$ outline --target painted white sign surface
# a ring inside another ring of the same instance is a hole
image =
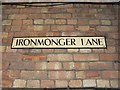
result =
[[[37,48],[106,48],[106,42],[105,37],[84,37],[72,36],[70,37],[63,36],[59,37],[32,37],[18,38],[14,37],[12,42],[12,46],[11,48],[34,48],[32,49]]]

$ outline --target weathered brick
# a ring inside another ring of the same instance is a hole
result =
[[[55,14],[51,15],[51,18],[58,18],[56,19],[60,18],[58,19],[66,18],[64,19],[69,18],[71,18],[71,14]]]
[[[60,26],[56,25],[52,25],[51,28],[52,31],[70,31],[74,30],[74,26],[70,25],[58,25]]]
[[[12,69],[16,70],[15,69],[21,70],[25,70],[23,69],[28,70],[33,70],[35,66],[35,63],[33,62],[14,62],[10,63],[10,64],[9,68]]]
[[[72,88],[78,87],[82,87],[82,81],[80,80],[70,80],[69,85],[69,87],[74,87]]]
[[[91,49],[80,49],[79,52],[82,53],[91,53]]]
[[[75,69],[75,63],[73,62],[64,62],[63,65],[63,69],[66,70],[71,70]]]
[[[99,20],[89,20],[89,24],[94,25],[99,25],[100,24]]]
[[[68,86],[68,84],[67,80],[56,80],[55,83],[55,87],[58,88],[64,88]]]
[[[100,60],[109,60],[107,61],[111,60],[109,61],[114,60],[118,60],[118,54],[100,54]]]
[[[6,32],[2,32],[2,38],[7,38],[8,37],[8,33]]]
[[[92,61],[98,61],[99,59],[99,58],[98,54],[74,54],[73,56],[75,61],[89,61],[87,60]]]
[[[55,23],[54,19],[46,19],[45,22],[45,24],[54,24]]]
[[[21,30],[21,26],[12,26],[11,29],[11,31],[20,31]]]
[[[67,22],[67,24],[73,24],[71,25],[77,24],[77,20],[75,19],[68,19]]]
[[[46,36],[61,36],[61,32],[48,32],[47,31]]]
[[[87,79],[83,80],[83,87],[96,87],[96,81],[92,79]]]
[[[118,88],[119,86],[119,80],[110,80],[110,84],[112,88]]]
[[[34,19],[34,24],[44,24],[44,20],[42,19]]]
[[[15,79],[20,78],[20,71],[16,70],[6,70],[2,72],[2,76],[4,76],[1,78],[6,79]]]
[[[25,88],[26,86],[26,81],[22,79],[15,79],[15,81],[13,83],[13,87]]]
[[[57,58],[58,56],[58,61],[72,61],[73,59],[71,54],[58,54]]]
[[[2,62],[2,65],[1,63],[3,71],[4,69],[8,69],[9,68],[9,64],[11,63],[8,62]]]
[[[9,15],[8,18],[9,19],[27,19],[27,15],[21,14],[11,14],[13,15]]]
[[[34,25],[34,31],[46,31],[50,30],[50,26],[48,25],[43,25],[45,26],[39,25]]]
[[[33,20],[23,20],[23,25],[32,25],[33,24]]]
[[[51,79],[71,79],[75,77],[74,72],[70,71],[52,71],[48,72],[48,77]]]
[[[110,86],[109,80],[105,80],[99,79],[101,80],[97,80],[97,87],[100,87],[109,88]]]
[[[8,87],[12,87],[12,81],[10,80],[2,80],[2,87],[7,88]]]
[[[21,54],[17,53],[6,53],[2,54],[2,60],[9,61],[20,61],[21,59]],[[9,58],[8,59],[8,57],[9,57]]]
[[[111,21],[109,20],[101,20],[101,24],[104,25],[111,25]]]
[[[54,81],[52,80],[41,80],[41,88],[54,88],[55,86],[54,85]]]
[[[38,80],[27,80],[27,88],[40,88],[40,81]]]
[[[47,77],[47,72],[45,71],[21,71],[21,78],[26,79],[46,79]]]
[[[107,32],[111,31],[111,27],[107,26],[98,26],[95,28],[99,31],[103,31]]]
[[[112,46],[108,46],[106,50],[105,48],[105,52],[108,53],[115,53],[116,51],[116,47]]]
[[[46,55],[42,54],[25,54],[27,55],[23,55],[22,60],[30,60],[37,61],[42,60],[46,60]]]
[[[57,61],[55,60],[60,61],[72,61],[72,55],[70,54],[50,54],[47,56],[47,60],[50,61]]]
[[[97,13],[97,9],[89,9],[89,13],[95,13],[93,14]]]
[[[91,28],[88,26],[79,26],[75,29],[78,30],[83,31],[87,31]]]
[[[6,47],[6,52],[17,52],[17,49],[11,49],[11,47],[9,46]]]
[[[61,70],[62,68],[62,64],[59,62],[49,62],[47,65],[47,70]]]
[[[12,21],[10,20],[3,20],[2,23],[2,25],[11,25]]]
[[[12,23],[13,27],[15,24],[15,26],[19,26],[22,25],[22,20],[13,20]]]
[[[76,73],[76,78],[79,79],[85,79],[85,72],[83,71],[79,71],[77,72]]]
[[[78,49],[67,49],[68,53],[78,52],[80,50]]]
[[[62,32],[62,36],[77,36],[81,33],[78,32],[74,32],[70,31],[72,32]]]
[[[35,69],[40,70],[46,70],[47,68],[47,63],[45,62],[37,62],[35,65]]]
[[[66,20],[64,19],[58,19],[54,21],[56,22],[54,23],[59,24],[66,24]]]
[[[54,52],[57,53],[62,53],[66,52],[66,49],[54,49]]]
[[[89,68],[93,70],[99,70],[112,69],[113,68],[113,64],[110,62],[90,62],[89,64]]]
[[[37,31],[43,31],[43,26],[40,26],[36,25],[35,27],[34,25],[34,30]]]
[[[53,53],[54,51],[54,49],[42,49],[42,52],[45,53]]]
[[[5,46],[0,46],[0,52],[5,52]]]
[[[29,14],[28,19],[43,19],[50,18],[50,14]]]
[[[75,62],[75,66],[74,64],[75,70],[88,70],[89,68],[87,61],[86,63],[82,62]]]
[[[31,48],[30,53],[41,53],[41,49],[32,49]]]
[[[117,78],[115,79],[119,78],[118,73],[119,75],[118,71],[103,71],[101,77],[102,75],[102,78],[106,79],[113,78]]]

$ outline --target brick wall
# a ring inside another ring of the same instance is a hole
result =
[[[3,71],[2,76],[2,87],[6,87],[10,88],[14,87],[25,88],[68,88],[68,87],[72,88],[93,87],[114,88],[118,88],[118,30],[118,5],[96,4],[68,4],[64,5],[49,7],[28,7],[13,5],[2,5],[2,18],[3,24],[2,22],[3,27],[2,36],[2,46],[0,46],[2,54],[2,67],[1,67]],[[13,37],[22,37],[24,36],[106,36],[107,42],[107,49],[11,49],[11,42]]]

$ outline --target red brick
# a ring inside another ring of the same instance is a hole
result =
[[[107,61],[112,60],[118,60],[118,54],[100,54],[100,60],[109,60]]]
[[[27,54],[29,55],[25,54],[27,55],[23,55],[22,60],[32,60],[34,61],[39,60],[46,60],[46,55],[42,54]]]
[[[47,70],[61,70],[62,68],[62,64],[59,62],[49,62],[47,66]]]
[[[86,73],[86,78],[90,79],[93,78],[91,79],[96,78],[100,78],[100,73],[96,71],[88,71],[84,72]]]
[[[11,63],[8,62],[2,62],[2,69],[5,70],[3,69],[8,69],[9,68],[9,64]]]
[[[76,87],[82,87],[82,81],[80,80],[70,80],[69,85],[69,87],[75,88]]]
[[[70,71],[52,71],[48,72],[48,77],[51,79],[71,79],[75,77],[74,72]]]
[[[70,25],[58,25],[60,26],[56,25],[52,25],[51,28],[52,31],[70,31],[74,30],[74,26]]]
[[[75,19],[68,19],[67,22],[67,24],[73,24],[71,25],[77,24],[77,20]]]
[[[35,66],[35,63],[33,62],[14,62],[10,63],[10,64],[9,68],[12,69],[13,69],[16,70],[14,69],[21,70],[33,70]]]
[[[12,87],[12,81],[8,80],[2,80],[2,86],[3,88],[8,87]]]
[[[54,85],[54,81],[52,80],[41,80],[41,88],[51,88],[56,87]]]
[[[98,61],[99,59],[99,58],[98,54],[74,54],[73,57],[74,55],[74,60],[77,61],[89,61],[87,60],[92,61]]]
[[[47,77],[47,72],[45,71],[21,71],[21,78],[26,79],[46,79]]]
[[[99,70],[112,69],[113,68],[113,64],[110,62],[90,62],[89,65],[90,69],[95,70]]]
[[[87,19],[78,19],[78,24],[81,25],[88,25],[89,23]]]
[[[21,54],[17,53],[6,53],[2,54],[2,57],[3,61],[20,61],[21,59]],[[8,59],[8,57],[9,57],[9,58]]]
[[[113,78],[115,79],[116,77],[116,79],[119,78],[119,74],[118,71],[103,71],[102,74],[102,78],[106,79]]]
[[[68,84],[67,80],[56,80],[55,83],[55,87],[58,88],[65,88],[69,85]]]
[[[1,78],[6,79],[13,79],[20,78],[20,71],[16,70],[10,70],[6,71],[3,71],[2,75],[3,77]]]
[[[12,23],[13,27],[14,25],[17,26],[20,25],[18,26],[22,25],[22,20],[13,20]]]

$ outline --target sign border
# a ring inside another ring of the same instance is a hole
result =
[[[22,37],[14,37],[12,38],[11,49],[102,49],[107,49],[107,42],[106,44],[107,40],[106,42],[106,36],[24,36]],[[12,48],[13,39],[16,38],[36,38],[37,37],[104,37],[105,39],[105,43],[106,47],[94,47],[96,48],[88,47],[84,47],[78,48],[74,47],[74,48],[73,47],[69,48],[64,47],[60,48],[59,47],[57,48],[48,48],[50,47],[46,48],[39,48],[41,47],[37,48],[39,47],[33,48]]]

